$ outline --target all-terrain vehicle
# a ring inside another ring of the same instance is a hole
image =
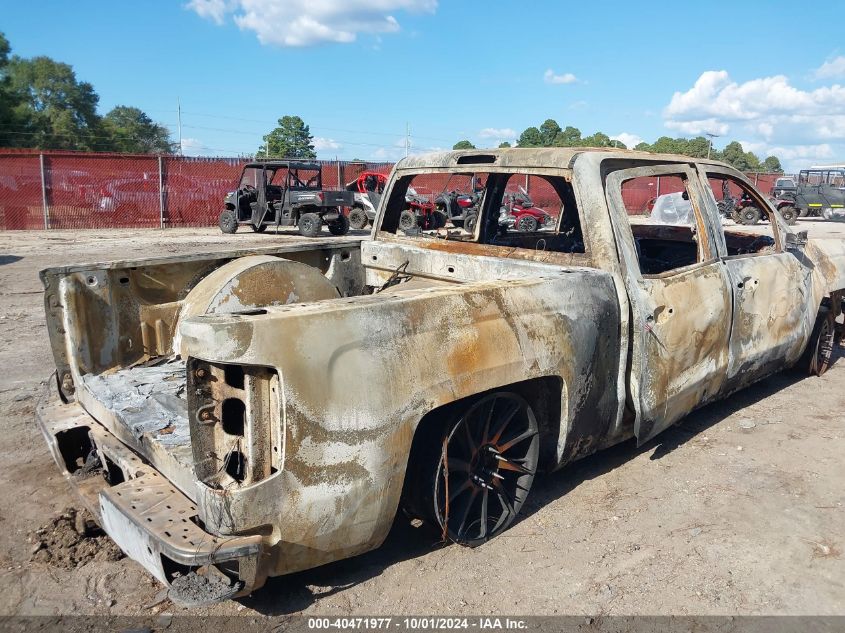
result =
[[[808,216],[821,216],[828,220],[845,214],[845,168],[841,167],[805,169],[800,171],[796,188],[794,192],[785,191],[781,195],[782,199],[791,203],[791,205],[801,217]]]
[[[552,223],[552,218],[544,209],[535,206],[527,191],[520,186],[517,192],[505,192],[502,206],[500,210],[500,225],[512,227],[521,232],[533,232]]]
[[[753,225],[766,220],[767,216],[753,200],[747,192],[742,191],[738,198],[732,195],[726,181],[722,182],[722,199],[717,202],[717,207],[721,215],[732,220],[738,224]],[[799,214],[795,207],[792,199],[785,197],[777,200],[771,199],[772,203],[778,210],[787,224],[792,225],[796,223]]]
[[[347,184],[346,189],[353,192],[354,202],[348,216],[351,228],[358,229],[363,229],[375,220],[376,211],[383,192],[386,180],[386,175],[376,172],[365,171],[360,174],[357,179]],[[432,196],[410,187],[405,195],[406,207],[400,218],[400,229],[407,231],[414,230],[418,228],[427,230],[441,228],[445,226],[447,218],[444,214],[438,211],[430,200]]]
[[[347,190],[353,192],[354,200],[348,216],[351,228],[358,229],[363,229],[374,220],[377,207],[385,186],[386,176],[380,172],[364,171],[357,178],[346,185]]]
[[[274,160],[249,163],[244,167],[237,189],[227,194],[224,209],[219,218],[219,226],[224,233],[234,234],[240,225],[248,224],[255,232],[262,232],[269,226],[297,226],[303,236],[314,237],[320,233],[322,226],[326,224],[333,235],[345,235],[349,229],[349,221],[341,209],[353,205],[353,192],[323,190],[321,164],[314,162]]]

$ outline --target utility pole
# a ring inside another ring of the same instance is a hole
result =
[[[409,154],[410,148],[410,129],[409,122],[406,122],[406,128],[405,151],[405,156],[406,158]]]
[[[177,122],[178,134],[179,152],[180,157],[183,155],[182,146],[182,135],[181,112],[181,105],[180,100],[177,96]]]
[[[716,138],[720,136],[720,135],[712,133],[706,132],[705,135],[709,138],[709,142],[707,158],[710,159],[710,158],[712,147],[713,138]]]

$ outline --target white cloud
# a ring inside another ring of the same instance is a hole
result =
[[[201,17],[212,20],[219,25],[223,25],[226,14],[234,8],[232,2],[228,0],[191,0],[185,7],[194,11]]]
[[[635,134],[624,132],[618,133],[620,134],[610,136],[611,140],[617,140],[623,143],[630,149],[634,148],[639,143],[643,142],[643,139],[639,136]]]
[[[437,8],[438,0],[191,0],[186,7],[201,16],[222,25],[229,15],[242,30],[254,31],[261,43],[289,47],[308,46],[327,42],[344,43],[354,42],[359,34],[369,34],[394,33],[400,31],[400,25],[393,13],[398,11],[434,13]]]
[[[729,125],[721,122],[714,118],[690,121],[676,121],[670,120],[665,123],[666,127],[676,131],[684,135],[701,135],[709,133],[723,136],[727,134],[730,129]]]
[[[510,139],[518,137],[516,131],[510,128],[483,128],[478,134],[480,138],[495,139]]]
[[[314,137],[313,143],[315,150],[319,151],[323,151],[333,149],[338,149],[342,147],[342,145],[333,139],[329,138],[319,137]]]
[[[791,86],[787,77],[780,75],[751,80],[741,84],[731,81],[727,71],[705,71],[687,92],[675,92],[663,115],[669,120],[690,121],[712,118],[728,121],[743,121],[757,119],[763,116],[782,114],[845,114],[845,87],[836,84],[811,91],[802,91]]]
[[[199,156],[207,154],[207,149],[199,139],[193,138],[181,138],[181,150],[183,155],[188,156]]]
[[[816,79],[826,79],[845,78],[845,56],[838,56],[824,62],[819,68],[815,70],[814,75]]]
[[[732,80],[726,70],[703,72],[689,91],[675,92],[663,112],[664,126],[683,135],[698,135],[708,133],[746,138],[745,147],[763,156],[773,153],[784,161],[788,169],[799,169],[818,159],[845,154],[845,86],[834,83],[811,90],[802,90],[794,87],[786,76],[779,75],[754,79],[741,83]],[[840,63],[837,58],[824,63],[817,71],[817,76],[833,77]],[[841,63],[845,68],[845,57]]]
[[[570,73],[557,74],[551,69],[547,69],[543,76],[544,82],[550,84],[571,84],[577,82],[577,78],[574,74]]]

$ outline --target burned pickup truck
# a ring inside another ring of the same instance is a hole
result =
[[[835,332],[840,329],[845,278],[845,242],[796,235],[741,173],[719,162],[633,152],[554,148],[456,152],[405,158],[389,176],[369,241],[332,240],[257,250],[53,268],[42,271],[47,319],[57,371],[37,409],[41,427],[57,464],[115,542],[170,589],[174,600],[190,601],[192,581],[216,587],[203,601],[247,594],[271,576],[296,572],[372,550],[382,543],[396,517],[419,517],[455,543],[476,546],[508,529],[530,493],[535,476],[632,437],[644,443],[695,409],[789,366],[820,375],[829,365]],[[419,182],[463,174],[482,174],[478,221],[472,234],[463,229],[399,230],[408,190]],[[504,194],[529,176],[557,221],[529,233],[498,223]],[[715,197],[724,180],[748,193],[771,219],[764,227],[722,227]],[[678,204],[658,219],[641,210],[656,178]]]

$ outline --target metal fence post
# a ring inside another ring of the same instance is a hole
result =
[[[45,162],[43,153],[39,154],[40,169],[42,196],[43,213],[44,223],[44,229],[46,230],[50,228],[49,215],[49,209],[47,201],[46,179],[45,172]]]
[[[337,177],[338,189],[343,189],[342,176],[342,170],[340,161],[336,159],[337,173]]]
[[[530,176],[526,174],[525,179],[525,192],[527,196],[530,192]]]
[[[165,205],[163,183],[163,158],[159,154],[158,161],[159,183],[160,220],[160,229],[164,228]]]

